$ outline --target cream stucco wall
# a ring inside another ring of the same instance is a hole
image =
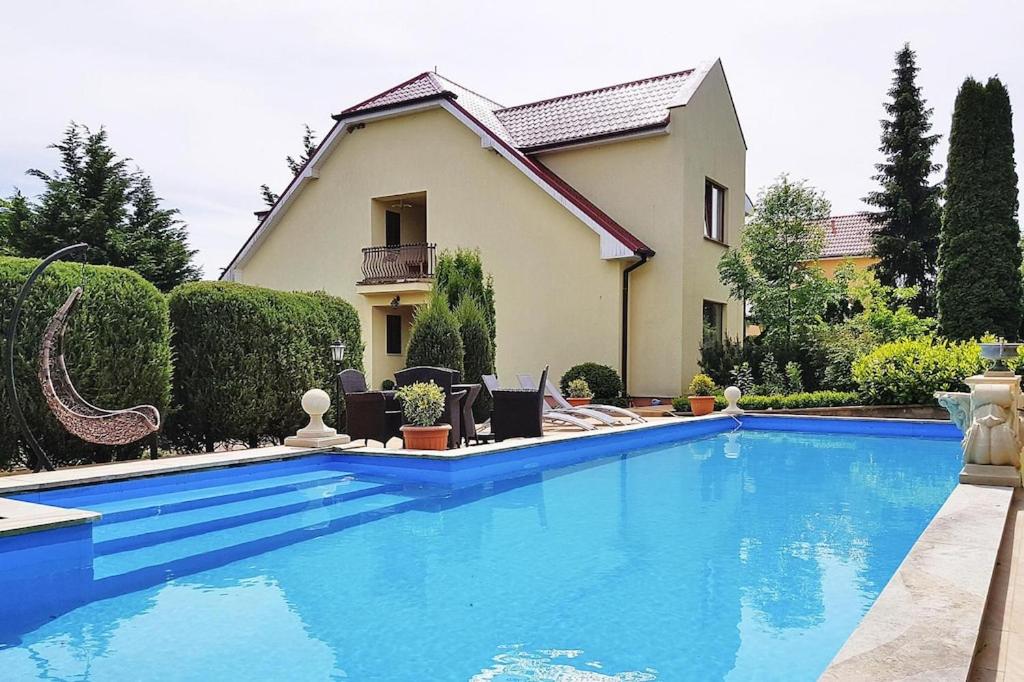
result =
[[[361,249],[373,243],[373,198],[426,192],[426,236],[440,248],[459,247],[480,248],[487,269],[494,275],[498,330],[497,369],[504,382],[513,383],[516,372],[538,373],[548,363],[555,378],[576,362],[590,360],[618,366],[621,262],[601,260],[597,235],[495,152],[481,147],[480,139],[443,109],[432,110],[373,122],[345,136],[320,169],[319,178],[306,184],[285,214],[237,271],[240,282],[288,290],[325,290],[351,301],[359,312],[366,348],[364,363],[375,386],[393,370],[392,362],[379,360],[376,349],[384,344],[382,328],[375,333],[373,304],[385,305],[391,296],[368,297],[356,291],[361,265]]]
[[[745,173],[745,149],[721,67],[716,64],[686,106],[672,109],[669,134],[547,153],[541,160],[657,252],[655,257],[631,274],[629,391],[635,395],[673,396],[682,393],[697,370],[702,330],[702,305],[704,300],[726,303],[726,332],[733,337],[742,337],[742,306],[718,280],[717,264],[726,247],[704,238],[704,197],[705,177],[727,188],[726,243],[738,246],[744,219]]]
[[[837,270],[842,266],[849,262],[856,270],[866,270],[879,261],[877,258],[868,256],[862,256],[858,257],[825,258],[815,261],[814,265],[822,269],[825,275],[830,278],[834,277]]]

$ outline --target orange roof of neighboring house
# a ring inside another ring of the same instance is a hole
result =
[[[870,220],[870,214],[864,213],[857,213],[848,215],[834,216],[817,221],[825,228],[825,243],[822,251],[821,258],[834,258],[868,256],[872,254],[872,236],[879,226]]]

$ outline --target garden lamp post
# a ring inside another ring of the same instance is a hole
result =
[[[341,370],[346,347],[343,341],[339,339],[330,345],[331,357],[334,363],[335,369],[334,386],[336,430],[340,433],[342,428],[341,423],[341,412],[340,408],[341,404],[339,386],[340,382],[338,376]]]

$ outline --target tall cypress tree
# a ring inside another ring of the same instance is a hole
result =
[[[946,176],[946,201],[943,219],[939,258],[938,303],[940,328],[946,336],[958,339],[976,338],[990,332],[1011,339],[1016,337],[1022,318],[1021,262],[1020,235],[1016,219],[1018,203],[1017,182],[1013,152],[1012,114],[1008,92],[998,78],[992,78],[984,85],[968,77],[961,86],[954,109]]]
[[[874,177],[882,189],[869,193],[864,202],[881,210],[869,215],[879,228],[873,237],[873,250],[879,261],[875,266],[875,274],[881,283],[890,286],[916,286],[920,292],[910,305],[919,314],[935,314],[934,291],[940,227],[939,186],[929,182],[929,176],[941,168],[932,162],[931,154],[940,136],[930,135],[932,108],[927,108],[915,80],[919,70],[915,62],[916,56],[907,43],[897,54],[892,85],[885,108],[890,118],[882,121],[881,151],[885,156],[885,161],[876,165],[877,173]]]

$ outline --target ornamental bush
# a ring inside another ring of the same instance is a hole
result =
[[[689,395],[701,397],[710,396],[714,393],[716,386],[713,380],[708,376],[704,374],[698,374],[694,376],[689,385],[688,390]]]
[[[170,333],[166,300],[152,284],[130,270],[105,266],[85,266],[85,294],[68,324],[64,346],[69,373],[78,391],[93,404],[110,410],[142,404],[154,404],[166,420],[171,390]],[[19,402],[33,433],[56,465],[80,464],[138,457],[145,444],[116,447],[95,446],[68,434],[53,417],[43,397],[36,377],[41,338],[48,321],[75,287],[82,283],[82,265],[57,262],[37,281],[22,310],[15,361]],[[27,453],[9,405],[6,381],[0,381],[0,470],[25,465]],[[0,256],[0,318],[7,322],[19,288],[40,261]]]
[[[433,425],[441,416],[444,410],[445,398],[443,390],[432,382],[417,382],[397,389],[397,397],[401,403],[404,416],[409,423],[415,426],[424,427]]]
[[[586,380],[582,378],[572,379],[568,384],[568,397],[580,399],[588,399],[593,397],[593,394]]]
[[[934,403],[934,391],[963,390],[962,379],[985,370],[977,342],[954,342],[938,341],[930,337],[914,340],[905,340],[884,344],[858,359],[853,366],[853,378],[864,401],[873,404],[911,404]]]
[[[568,393],[570,381],[579,378],[584,378],[593,394],[594,401],[599,403],[603,401],[618,398],[622,391],[622,382],[617,372],[609,366],[588,362],[573,367],[564,373],[560,380],[560,390],[564,393]]]
[[[177,410],[167,429],[174,447],[180,451],[212,450],[218,442],[241,442],[253,447],[263,442],[280,442],[306,423],[300,403],[301,395],[311,387],[323,388],[333,395],[334,367],[328,348],[331,342],[340,338],[346,345],[344,368],[362,369],[363,348],[358,317],[351,304],[323,293],[316,294],[284,292],[227,282],[199,282],[182,285],[171,292],[169,302],[176,367],[172,392]],[[324,416],[332,424],[335,410]]]
[[[444,296],[435,293],[426,304],[417,308],[414,316],[407,353],[407,367],[425,366],[447,368],[463,372],[463,359],[464,349],[459,328],[459,322]]]

